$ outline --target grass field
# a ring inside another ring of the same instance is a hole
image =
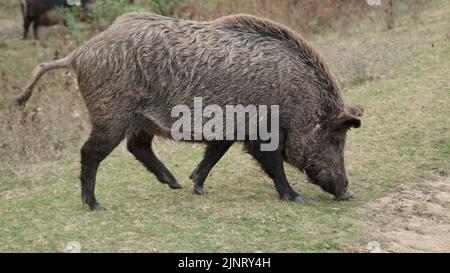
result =
[[[450,167],[450,2],[437,0],[427,2],[414,20],[408,15],[399,15],[394,29],[389,31],[370,21],[364,21],[345,32],[331,31],[310,38],[313,44],[321,49],[342,81],[346,102],[364,105],[363,127],[349,132],[346,150],[346,161],[350,187],[357,197],[347,202],[336,202],[317,187],[307,183],[304,175],[288,166],[287,175],[293,187],[304,196],[308,204],[304,206],[280,201],[271,180],[264,175],[248,155],[242,153],[240,145],[235,145],[215,167],[206,182],[207,197],[194,196],[189,176],[202,157],[203,147],[198,144],[187,144],[158,139],[154,146],[158,155],[185,187],[174,192],[161,184],[128,153],[123,142],[100,166],[97,181],[97,198],[109,210],[105,213],[93,213],[81,205],[79,197],[79,149],[89,133],[86,111],[74,84],[62,70],[46,76],[27,107],[27,117],[11,106],[36,64],[65,54],[77,44],[63,27],[41,28],[41,42],[21,39],[20,10],[9,1],[0,0],[0,137],[0,252],[63,252],[70,241],[80,242],[83,252],[321,252],[366,251],[367,242],[378,240],[385,251],[450,251],[450,218],[449,214],[450,194],[448,174]],[[412,211],[390,213],[394,196],[405,189],[413,192],[402,196],[407,201],[405,206],[422,206],[421,200],[412,200],[418,191],[424,192],[424,202],[443,207],[434,214]],[[437,228],[432,230],[415,227],[414,240],[436,240],[435,244],[425,246],[406,240],[393,242],[387,234],[391,231],[400,232],[395,236],[412,236],[407,227],[409,219],[416,217]],[[431,186],[438,180],[440,187]],[[395,218],[403,221],[389,221]]]

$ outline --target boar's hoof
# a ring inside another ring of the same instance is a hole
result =
[[[177,182],[171,182],[173,183],[169,183],[168,186],[172,189],[179,189],[183,188],[183,186]]]
[[[194,192],[199,195],[206,195],[206,193],[203,187],[198,186],[194,186]]]
[[[107,209],[103,207],[97,202],[88,202],[86,197],[87,196],[83,194],[82,193],[81,198],[82,205],[87,205],[91,211],[95,211],[98,212],[102,211],[106,211]]]
[[[347,191],[341,194],[335,196],[335,200],[339,201],[343,201],[348,200],[353,197],[353,193],[349,190],[347,190]]]
[[[281,198],[282,200],[294,202],[298,204],[306,204],[306,202],[301,196],[297,195],[298,196],[282,196]]]
[[[306,202],[301,196],[297,196],[293,201],[298,204],[302,204],[302,205],[306,204]]]
[[[102,212],[107,211],[107,209],[103,207],[99,204],[98,203],[92,206],[89,206],[91,210],[91,211],[98,212]]]

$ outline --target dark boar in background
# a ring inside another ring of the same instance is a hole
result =
[[[247,15],[228,16],[213,21],[203,22],[174,19],[152,14],[131,13],[122,17],[105,31],[91,39],[64,58],[38,66],[33,79],[18,103],[23,106],[31,95],[33,87],[42,75],[49,70],[61,68],[72,68],[77,75],[79,87],[89,111],[92,127],[90,137],[81,149],[81,199],[93,210],[103,210],[94,195],[97,170],[101,161],[126,137],[129,151],[161,182],[172,188],[180,188],[176,179],[152,151],[151,144],[155,135],[170,137],[166,132],[176,120],[170,113],[176,105],[186,105],[193,109],[193,97],[201,97],[204,105],[218,105],[224,109],[226,105],[279,105],[279,117],[280,133],[278,149],[274,151],[260,151],[260,140],[244,141],[244,148],[261,166],[268,176],[272,178],[281,199],[302,203],[303,199],[289,184],[282,164],[286,162],[307,173],[308,180],[335,196],[338,201],[351,197],[344,165],[344,147],[347,133],[350,128],[358,128],[361,123],[357,116],[362,116],[362,108],[345,106],[335,77],[320,54],[300,36],[286,27],[271,21]],[[204,141],[207,145],[204,157],[191,176],[196,194],[204,194],[203,183],[213,167],[232,145],[233,141]]]
[[[23,38],[27,39],[29,28],[33,23],[33,32],[35,40],[40,38],[38,32],[39,26],[49,26],[59,24],[65,24],[64,16],[56,11],[57,8],[65,8],[70,7],[73,1],[69,0],[22,0],[21,5],[21,9],[23,17],[24,23],[24,29]],[[81,4],[83,11],[83,18],[92,10],[93,6],[93,0],[81,0]]]

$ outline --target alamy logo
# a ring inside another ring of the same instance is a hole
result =
[[[261,105],[257,106],[253,105],[227,105],[223,108],[214,104],[203,107],[203,101],[201,97],[194,97],[193,109],[186,105],[178,105],[174,107],[171,112],[172,117],[178,118],[172,125],[171,132],[172,138],[176,140],[205,140],[209,141],[218,140],[228,140],[232,141],[247,140],[261,140],[261,151],[273,151],[277,149],[279,144],[279,105]]]

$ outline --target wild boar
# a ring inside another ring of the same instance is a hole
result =
[[[285,26],[272,21],[248,15],[235,15],[204,22],[175,19],[153,14],[133,13],[122,16],[106,30],[91,39],[64,58],[40,65],[18,103],[23,106],[32,94],[32,89],[43,74],[52,69],[72,68],[77,76],[79,87],[89,112],[92,129],[91,134],[81,150],[81,199],[92,211],[105,210],[97,201],[94,192],[98,166],[125,137],[129,151],[161,182],[174,189],[182,187],[153,152],[151,148],[153,136],[174,137],[166,132],[177,120],[170,111],[179,105],[185,105],[193,109],[193,98],[202,97],[204,105],[275,105],[279,106],[279,144],[276,150],[263,152],[261,139],[243,141],[244,150],[251,155],[274,182],[281,199],[302,203],[305,201],[289,184],[284,171],[283,162],[288,163],[305,172],[309,181],[320,186],[324,190],[334,195],[337,200],[343,200],[351,197],[344,165],[344,147],[347,133],[350,128],[359,128],[361,123],[362,108],[345,106],[336,78],[323,58],[305,39]],[[191,175],[196,193],[204,195],[203,184],[210,171],[236,140],[203,140],[206,145],[206,151],[203,159]]]
[[[63,15],[57,11],[57,8],[67,8],[75,4],[75,0],[22,0],[21,5],[21,10],[24,22],[24,27],[23,38],[27,39],[29,28],[33,22],[33,32],[35,40],[40,38],[38,32],[39,26],[50,26],[60,24],[65,26],[65,19]],[[82,8],[84,18],[93,8],[93,4],[92,0],[82,0],[80,1]]]

